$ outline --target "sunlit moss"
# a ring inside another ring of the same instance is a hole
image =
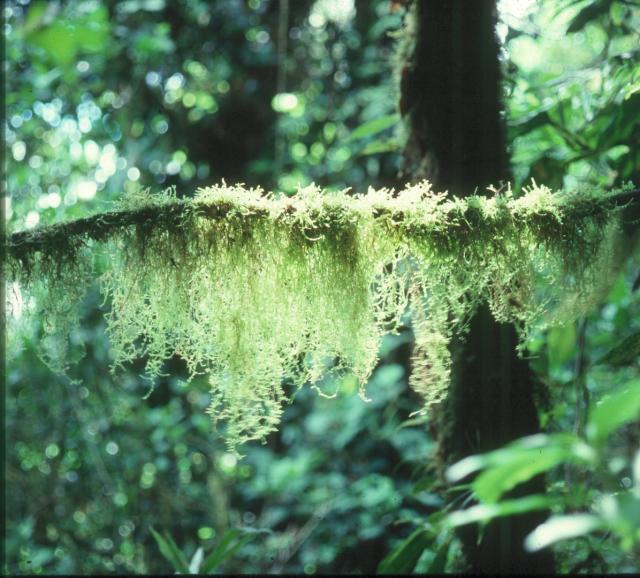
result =
[[[398,192],[369,190],[368,194],[326,193],[311,185],[290,198],[224,185],[199,190],[194,199],[180,201],[172,190],[156,196],[143,193],[124,199],[121,212],[86,227],[63,225],[35,233],[9,249],[9,277],[36,295],[44,325],[47,359],[64,368],[66,337],[78,320],[78,304],[90,277],[101,269],[101,287],[111,306],[106,319],[116,367],[144,357],[149,378],[158,377],[166,360],[176,354],[186,362],[191,375],[208,374],[212,397],[210,410],[215,422],[225,421],[230,449],[249,439],[262,439],[278,426],[286,397],[281,385],[285,377],[298,387],[308,383],[316,387],[328,372],[351,371],[361,383],[361,393],[376,364],[380,336],[399,327],[405,310],[412,312],[415,347],[411,385],[425,398],[425,407],[441,401],[446,394],[451,364],[449,345],[454,332],[463,332],[477,304],[486,301],[497,320],[515,323],[524,338],[534,326],[568,322],[594,306],[618,265],[619,210],[612,209],[603,193],[554,193],[535,184],[515,199],[510,191],[487,198],[475,196],[462,200],[433,192],[425,181]],[[28,241],[39,238],[37,250]]]

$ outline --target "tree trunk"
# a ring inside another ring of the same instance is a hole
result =
[[[461,1],[419,0],[410,9],[407,32],[415,37],[407,39],[406,58],[401,71],[400,109],[408,124],[408,136],[403,169],[414,180],[428,178],[438,189],[462,196],[509,179],[509,167],[500,112],[500,72],[496,34],[496,8],[494,0]],[[534,377],[527,363],[516,355],[517,336],[512,326],[497,323],[484,305],[474,316],[466,339],[454,345],[454,365],[451,389],[447,399],[433,417],[440,455],[444,464],[450,464],[470,454],[492,450],[516,438],[540,431],[534,399]],[[504,572],[553,573],[553,558],[548,551],[532,555],[524,552],[523,542],[525,535],[546,518],[546,512],[497,520],[486,527],[479,542],[477,525],[464,526],[459,533],[471,572]],[[537,479],[526,486],[517,488],[512,495],[544,491],[544,479]]]

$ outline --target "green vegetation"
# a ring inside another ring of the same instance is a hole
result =
[[[286,376],[297,389],[309,382],[315,389],[329,369],[352,371],[363,390],[375,367],[380,339],[389,329],[397,331],[409,303],[415,336],[414,371],[409,381],[429,406],[440,401],[446,393],[451,363],[449,346],[453,330],[463,331],[477,303],[486,300],[497,320],[518,323],[524,339],[541,320],[551,325],[570,322],[591,309],[603,295],[620,266],[618,209],[609,202],[619,194],[552,194],[549,188],[534,186],[514,200],[510,190],[492,198],[473,196],[460,200],[432,193],[427,182],[397,192],[369,190],[366,195],[330,194],[311,186],[292,196],[271,197],[259,191],[223,185],[199,190],[193,200],[177,200],[172,190],[157,198],[141,195],[125,199],[122,211],[29,233],[9,247],[14,282],[38,283],[36,293],[43,296],[38,308],[52,340],[65,342],[79,313],[72,311],[94,260],[109,264],[101,279],[104,299],[112,304],[107,323],[116,367],[145,356],[147,376],[154,381],[162,372],[164,362],[176,355],[185,361],[190,377],[205,373],[211,385],[212,402],[209,411],[216,422],[227,421],[229,449],[277,430],[286,396],[280,384]],[[46,356],[59,366],[64,345]],[[102,242],[106,249],[82,243],[84,238]]]
[[[501,2],[498,32],[504,51],[504,105],[514,180],[512,198],[506,188],[461,202],[399,180],[403,132],[396,108],[406,2],[294,0],[283,20],[279,0],[120,0],[61,2],[12,0],[5,3],[7,198],[2,200],[9,234],[6,400],[7,464],[6,572],[13,574],[167,573],[172,571],[282,573],[464,572],[466,564],[452,526],[550,508],[545,544],[532,537],[527,546],[554,549],[558,572],[639,572],[637,489],[640,416],[637,411],[640,321],[639,252],[619,231],[635,226],[610,202],[628,181],[639,182],[640,91],[637,61],[640,12],[629,0]],[[519,323],[522,351],[540,378],[539,410],[545,434],[474,458],[458,500],[444,510],[450,482],[438,479],[433,424],[423,407],[444,395],[451,362],[447,345],[479,300],[488,300],[497,318]],[[510,496],[535,469],[546,474],[547,495]],[[262,443],[244,443],[242,460],[225,443],[265,435]],[[206,412],[213,401],[223,426],[217,435]],[[283,55],[278,40],[282,21],[289,38]],[[532,178],[563,194],[535,185],[520,193]],[[262,195],[256,187],[284,192],[284,196]],[[244,186],[209,186],[223,180]]]

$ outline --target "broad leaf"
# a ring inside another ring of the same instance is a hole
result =
[[[479,470],[484,470],[471,484],[478,498],[485,503],[494,503],[506,492],[523,482],[564,462],[589,462],[595,459],[594,449],[571,434],[559,434],[551,435],[537,434],[516,441],[506,447],[481,455],[470,456],[450,467],[446,473],[447,479],[453,482],[458,481]]]
[[[591,410],[586,431],[588,438],[595,443],[601,443],[605,441],[608,435],[626,423],[635,420],[640,420],[640,379],[635,379],[626,388],[607,397]]]
[[[547,509],[552,504],[552,499],[547,496],[541,495],[533,495],[522,498],[512,500],[508,500],[495,504],[480,504],[467,509],[454,512],[447,517],[446,523],[452,527],[456,527],[470,523],[485,522],[497,517],[520,514],[535,510]]]
[[[542,549],[560,540],[582,536],[600,528],[603,526],[602,520],[596,516],[588,514],[573,514],[575,515],[554,516],[539,526],[525,538],[525,548],[531,552]]]

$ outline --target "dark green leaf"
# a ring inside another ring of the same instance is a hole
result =
[[[640,94],[634,94],[621,103],[616,103],[609,106],[600,111],[599,115],[606,119],[607,123],[604,129],[599,132],[598,139],[598,150],[608,149],[618,144],[626,144],[640,125]]]
[[[426,548],[433,543],[435,537],[432,531],[428,529],[419,529],[414,532],[397,547],[382,561],[378,567],[378,574],[404,574],[411,573],[415,567],[420,557]]]
[[[439,574],[444,573],[451,543],[449,539],[441,545],[438,549],[434,558],[427,568],[426,573],[429,574]]]
[[[627,337],[599,359],[595,364],[607,364],[618,367],[625,366],[638,361],[640,357],[640,330]]]
[[[235,529],[230,529],[225,532],[217,546],[207,557],[201,565],[201,574],[208,574],[215,570],[221,564],[235,553],[236,551],[250,540],[252,536],[246,535],[240,539],[241,534],[239,530]],[[232,542],[237,538],[239,538],[237,542],[232,545]]]
[[[158,533],[154,528],[150,527],[150,530],[159,547],[161,553],[166,560],[170,562],[176,572],[183,574],[189,574],[189,565],[183,553],[179,549],[171,537],[167,533],[163,536]]]

